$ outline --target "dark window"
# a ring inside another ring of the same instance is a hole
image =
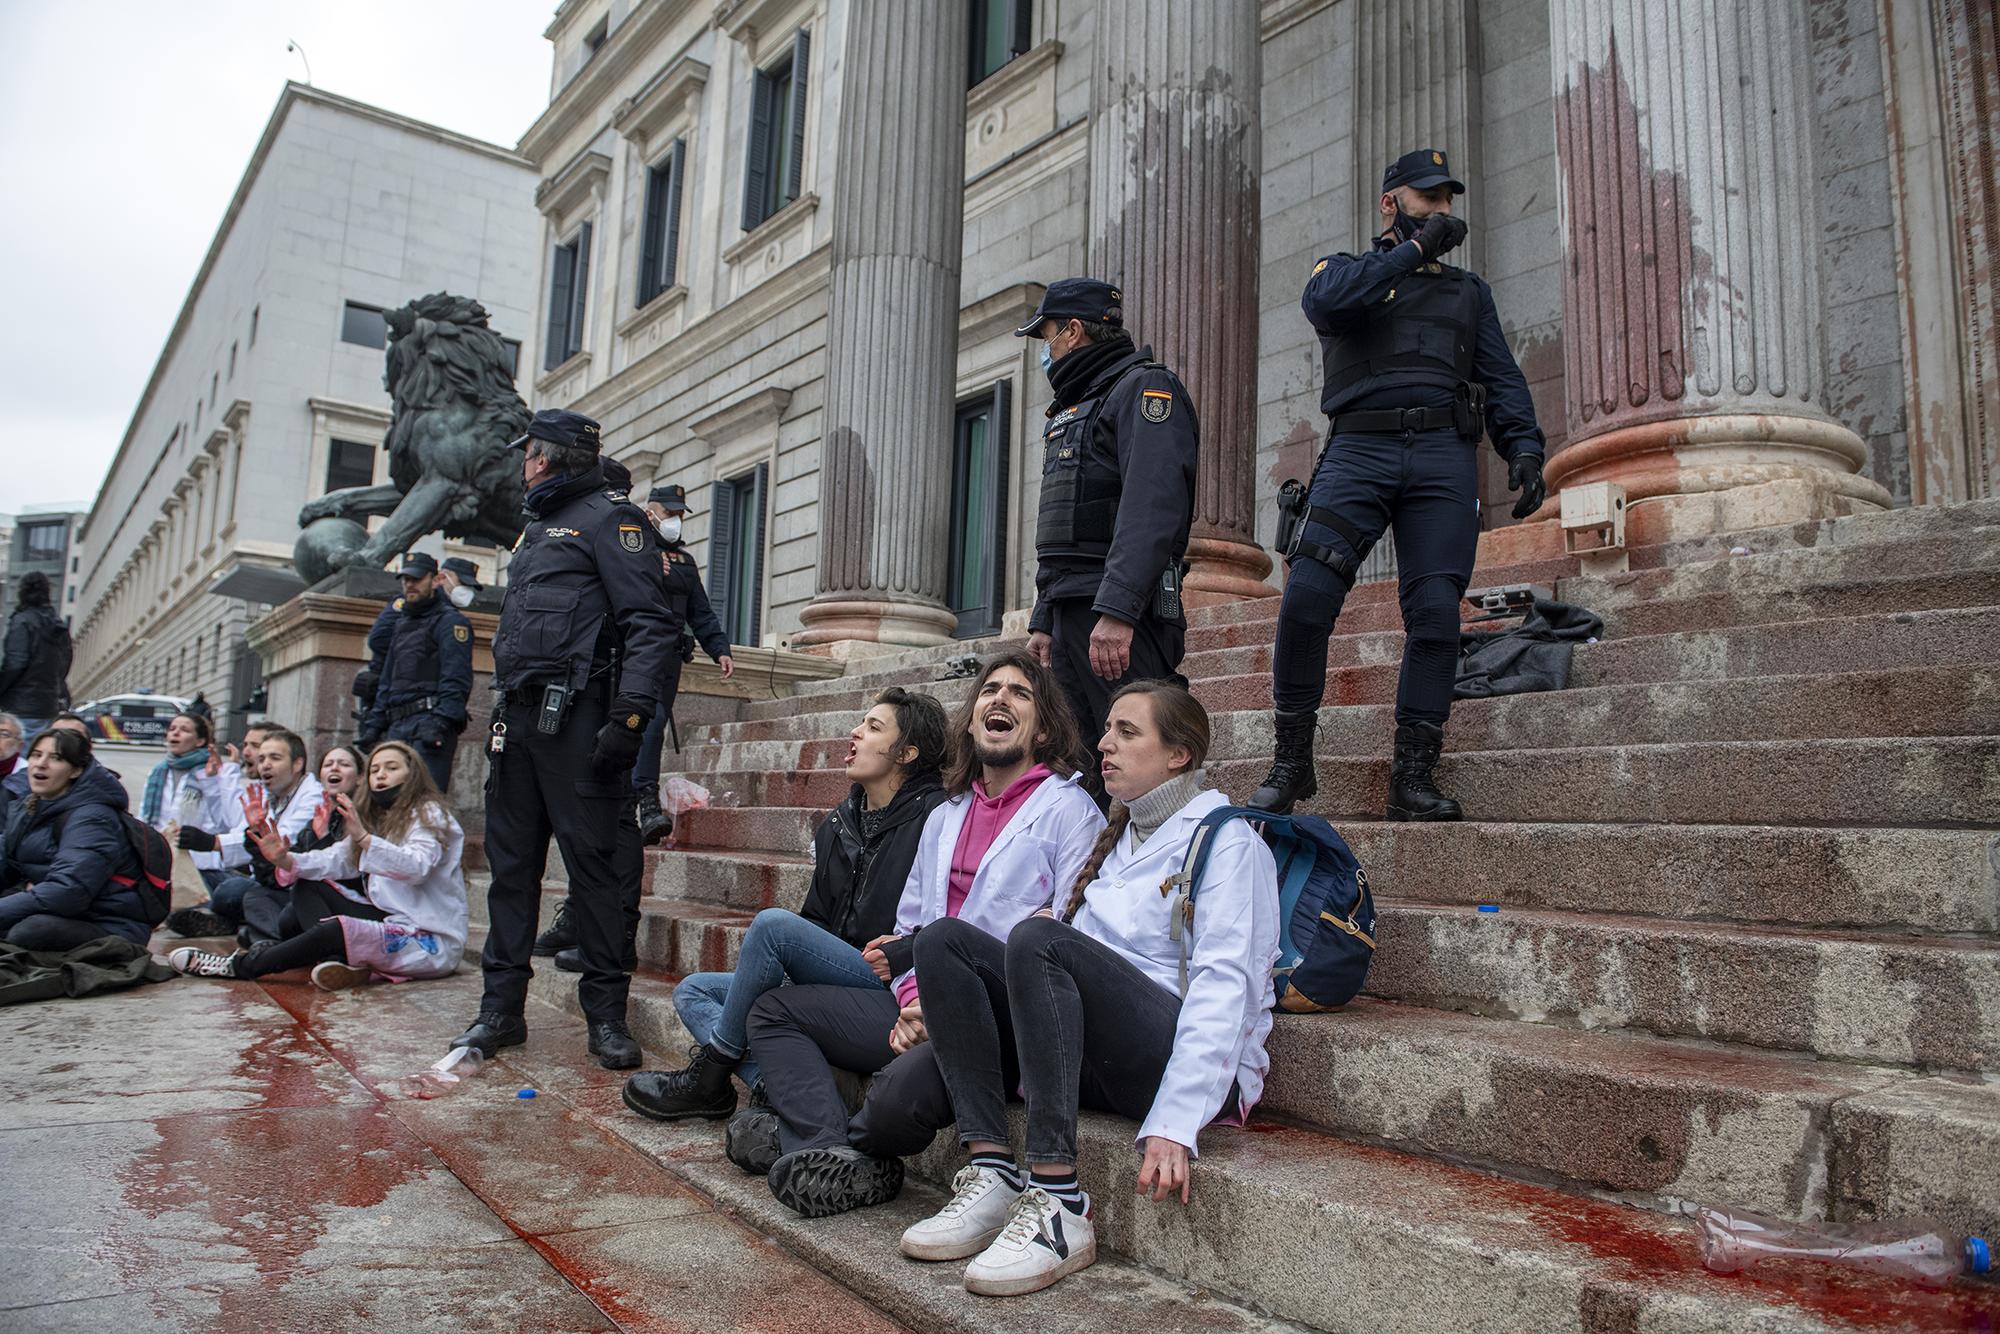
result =
[[[253,348],[257,336],[261,306],[253,308],[250,324],[248,342]]]
[[[801,188],[810,46],[810,33],[802,29],[796,34],[791,52],[767,69],[757,70],[753,76],[751,120],[746,166],[743,229],[748,232],[798,198]]]
[[[599,20],[586,34],[582,40],[586,63],[602,48],[608,38],[608,15]]]
[[[968,85],[976,85],[997,71],[1016,56],[1029,50],[1033,0],[968,0],[970,7],[970,41]]]
[[[219,388],[220,376],[219,372],[214,372],[211,378],[211,392],[209,398],[211,406],[219,402]]]
[[[547,345],[545,351],[544,369],[555,369],[581,350],[588,284],[589,256],[592,226],[585,221],[571,240],[556,247],[552,258]]]
[[[374,477],[375,447],[369,444],[335,439],[330,444],[325,490],[330,492],[348,488],[372,485]]]
[[[502,342],[507,358],[507,367],[510,378],[518,378],[520,354],[522,345],[520,340],[502,337]]]
[[[383,309],[350,301],[344,304],[341,341],[380,350],[386,348],[386,326]]]
[[[65,554],[66,522],[22,524],[24,562],[60,562]]]
[[[958,618],[955,637],[968,638],[998,633],[1004,610],[1011,384],[1001,380],[990,393],[958,407],[954,442],[949,575],[950,606]]]
[[[680,218],[685,164],[685,142],[677,138],[666,156],[647,171],[637,303],[643,306],[676,284]]]
[[[233,377],[235,372],[239,345],[233,342],[230,350],[228,364],[228,376],[233,382]]]
[[[707,585],[714,608],[732,645],[755,645],[760,639],[762,582],[769,464],[758,464],[753,471],[733,479],[715,482],[711,489],[710,544]]]

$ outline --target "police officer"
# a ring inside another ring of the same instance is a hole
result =
[[[1043,436],[1043,469],[1037,525],[1037,596],[1030,620],[1029,651],[1052,669],[1076,716],[1092,775],[1111,693],[1130,680],[1177,677],[1186,637],[1179,586],[1192,517],[1198,450],[1198,419],[1183,383],[1123,328],[1121,291],[1109,284],[1081,277],[1051,283],[1032,319],[1015,334],[1043,339],[1042,363],[1054,391]]]
[[[477,1047],[485,1055],[526,1040],[524,1012],[544,864],[551,835],[558,841],[571,879],[571,906],[584,966],[578,992],[589,1028],[589,1049],[607,1069],[637,1067],[642,1055],[625,1022],[628,980],[620,965],[623,919],[617,863],[630,826],[630,777],[674,647],[663,579],[643,513],[606,495],[597,422],[570,411],[543,410],[514,445],[523,449],[526,526],[509,565],[507,593],[493,647],[495,703],[486,809],[490,931],[483,955],[485,989],[478,1016],[453,1045]]]
[[[631,775],[638,794],[637,811],[644,845],[653,846],[672,834],[673,822],[659,804],[659,786],[663,747],[684,664],[692,659],[695,643],[718,665],[723,680],[733,676],[734,667],[730,643],[707,598],[696,561],[684,548],[682,527],[687,508],[684,488],[678,484],[652,486],[644,509],[657,539],[667,583],[669,615],[679,628],[679,638],[661,689],[660,702]]]
[[[1385,530],[1394,529],[1406,639],[1398,690],[1388,820],[1458,820],[1461,807],[1437,789],[1433,776],[1452,696],[1460,636],[1460,604],[1472,571],[1480,526],[1476,448],[1483,431],[1509,465],[1509,486],[1522,494],[1511,512],[1518,520],[1536,511],[1546,495],[1541,471],[1545,447],[1524,378],[1505,340],[1488,285],[1474,273],[1439,261],[1464,241],[1467,224],[1453,216],[1453,200],[1465,187],[1451,176],[1444,152],[1425,149],[1405,154],[1386,169],[1379,204],[1383,230],[1366,255],[1336,254],[1317,261],[1304,291],[1302,308],[1321,338],[1329,438],[1307,491],[1289,482],[1281,501],[1279,546],[1290,562],[1273,657],[1276,753],[1272,770],[1247,804],[1281,812],[1316,792],[1312,745],[1327,663],[1327,640],[1359,566]]]
[[[364,729],[357,736],[358,743],[365,751],[383,738],[379,734],[371,735],[364,728],[379,686],[380,670],[387,653],[387,646],[403,609],[404,601],[400,596],[386,603],[371,626],[365,640],[369,660],[363,670],[357,673],[352,689],[359,706],[353,716]],[[469,606],[483,586],[472,561],[462,557],[450,557],[440,563],[437,585],[453,606],[462,609]]]
[[[469,607],[484,587],[478,576],[477,568],[471,560],[463,557],[449,557],[440,562],[438,589],[444,593],[452,606],[461,610]]]
[[[398,574],[404,588],[382,657],[377,691],[362,723],[362,735],[376,739],[387,737],[408,742],[422,758],[441,791],[448,790],[457,738],[466,726],[467,703],[472,683],[471,624],[438,588],[439,568],[435,558],[424,552],[408,552]]]

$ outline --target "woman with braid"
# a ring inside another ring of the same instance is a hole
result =
[[[1274,996],[1270,971],[1278,953],[1278,891],[1274,858],[1255,830],[1237,820],[1216,831],[1198,895],[1183,991],[1181,942],[1173,936],[1163,882],[1180,871],[1199,820],[1228,799],[1201,786],[1211,729],[1203,706],[1178,685],[1149,680],[1128,685],[1113,696],[1099,750],[1113,816],[1069,894],[1012,929],[1004,943],[953,918],[932,923],[916,938],[915,961],[928,1032],[971,1161],[955,1177],[953,1198],[938,1214],[907,1229],[902,1253],[918,1260],[971,1260],[963,1282],[975,1294],[1010,1295],[1037,1291],[1094,1262],[1095,1242],[1089,1202],[1076,1175],[1078,1111],[1086,1107],[1137,1119],[1138,1191],[1187,1201],[1198,1130],[1220,1116],[1239,1125],[1262,1093]],[[1006,1094],[1018,1084],[1025,1097],[1027,1165],[1018,1167],[1008,1149]]]

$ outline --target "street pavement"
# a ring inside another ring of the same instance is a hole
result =
[[[0,1316],[0,1330],[358,1330],[892,1331],[901,1327],[735,1218],[646,1153],[602,1130],[582,1109],[614,1109],[622,1075],[600,1069],[586,1053],[584,1024],[538,1002],[530,1005],[531,1040],[444,1098],[414,1100],[402,1084],[437,1058],[475,1009],[481,983],[476,966],[448,979],[323,994],[293,974],[254,983],[180,979],[121,993],[19,1006],[0,1013]]]

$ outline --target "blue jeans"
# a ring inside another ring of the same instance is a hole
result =
[[[209,910],[238,926],[244,923],[244,899],[249,892],[259,886],[255,877],[225,873],[220,880],[211,886]]]
[[[882,988],[886,987],[852,944],[785,909],[765,909],[757,915],[742,943],[735,973],[699,973],[686,976],[674,990],[675,1009],[694,1038],[725,1056],[741,1057],[747,1050],[747,1019],[759,996],[785,983]],[[753,1089],[760,1080],[753,1063],[738,1067],[737,1076]]]

